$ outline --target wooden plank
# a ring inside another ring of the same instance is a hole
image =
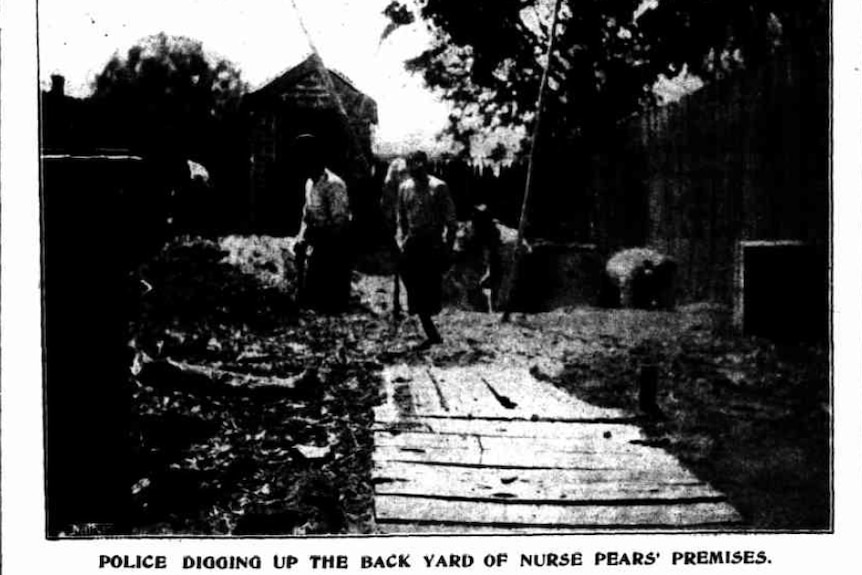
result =
[[[566,418],[613,418],[628,417],[628,413],[622,410],[597,407],[581,401],[547,383],[535,380],[526,369],[512,368],[503,369],[485,365],[467,367],[435,368],[398,366],[384,370],[384,381],[409,380],[417,415],[458,415],[478,417],[517,417],[528,419],[534,416]],[[505,403],[508,398],[514,405]]]
[[[427,374],[425,369],[417,369],[405,364],[400,364],[386,368],[383,373],[384,390],[387,400],[381,405],[374,408],[376,421],[395,421],[405,417],[412,417],[420,413],[432,413],[440,415],[447,415],[447,410],[443,408],[439,396]]]
[[[414,369],[411,369],[411,377],[409,384],[413,394],[416,413],[420,415],[427,413],[448,414],[448,402],[445,397],[441,397],[425,369]]]
[[[684,526],[738,522],[742,519],[728,503],[660,504],[656,505],[541,505],[514,503],[498,503],[463,501],[445,501],[379,494],[375,500],[376,514],[378,521],[457,523],[468,521],[473,524],[492,527],[498,525],[519,527],[588,526]]]
[[[412,393],[410,397],[400,393],[411,374],[408,366],[401,364],[389,368],[385,371],[383,379],[383,389],[386,399],[381,405],[374,407],[375,421],[396,420],[402,417],[415,415],[415,406],[413,406]]]
[[[446,435],[412,432],[393,434],[385,432],[375,432],[375,447],[435,449],[458,449],[481,450],[481,441],[479,436],[471,435]]]
[[[439,534],[443,535],[458,534],[540,534],[560,533],[561,529],[553,528],[508,527],[473,525],[461,523],[455,525],[388,522],[383,521],[377,524],[377,532],[381,534]],[[562,529],[570,532],[571,529]]]
[[[399,447],[381,446],[375,449],[373,457],[376,464],[388,461],[478,465],[493,466],[524,466],[544,468],[624,469],[647,469],[661,466],[678,467],[676,460],[668,454],[657,450],[627,453],[605,453],[590,451],[579,453],[562,453],[551,451],[522,451],[508,450],[484,451],[478,448],[472,449],[440,449],[416,447]]]
[[[483,450],[488,451],[512,451],[522,453],[528,453],[532,450],[562,453],[576,453],[591,452],[607,454],[618,454],[622,455],[648,452],[662,455],[667,453],[660,449],[632,443],[619,436],[610,435],[606,437],[600,431],[587,428],[583,437],[558,439],[554,438],[520,438],[498,437],[482,437],[480,442]]]
[[[416,431],[408,431],[397,433],[382,431],[375,431],[375,445],[380,446],[401,447],[406,446],[442,449],[459,449],[466,443],[475,444],[477,441],[483,450],[513,450],[521,453],[529,450],[554,451],[561,453],[576,453],[586,451],[622,453],[657,449],[629,442],[624,436],[605,435],[587,428],[582,436],[573,436],[564,438],[550,437],[513,437],[464,434],[438,434]]]
[[[429,368],[427,374],[429,378],[445,399],[448,409],[448,413],[452,415],[475,416],[491,415],[506,416],[506,410],[496,401],[491,393],[477,378],[468,376],[469,372],[463,368],[449,368],[445,369]],[[430,413],[420,411],[419,415]]]
[[[517,535],[540,534],[556,534],[578,532],[611,532],[616,533],[620,531],[679,532],[690,532],[695,529],[697,532],[724,531],[736,523],[725,523],[691,524],[683,526],[669,525],[616,525],[612,526],[562,525],[544,526],[500,525],[475,524],[465,521],[443,523],[430,521],[425,523],[419,522],[404,522],[391,520],[379,520],[377,524],[377,533],[381,534],[454,535],[460,534],[467,535]]]
[[[475,417],[517,417],[528,419],[534,416],[569,418],[615,418],[628,416],[623,410],[602,408],[583,402],[556,388],[552,384],[536,380],[525,368],[503,368],[480,364],[473,366],[441,369],[433,368],[431,372],[447,400],[450,414],[471,415]],[[420,411],[420,416],[434,413]]]
[[[585,404],[521,369],[504,369],[483,365],[441,369],[403,365],[385,372],[387,403],[375,409],[375,451],[373,455],[377,518],[383,532],[532,532],[595,529],[667,529],[724,525],[742,520],[722,494],[700,481],[665,450],[644,444],[647,439],[628,413]]]
[[[433,378],[428,368],[424,368],[419,369],[413,368],[413,379],[410,385],[416,390],[419,400],[416,405],[416,411],[418,415],[429,413],[436,413],[446,415],[450,414],[452,407],[452,398],[445,395],[440,387],[436,378]]]
[[[685,499],[719,497],[720,493],[686,473],[664,473],[622,470],[613,473],[612,479],[607,476],[612,473],[565,470],[510,470],[495,468],[448,467],[393,463],[374,469],[373,480],[377,494],[430,494],[453,497],[496,498],[514,500],[582,500],[641,499]]]
[[[535,379],[527,369],[479,369],[473,371],[472,376],[481,378],[500,393],[518,404],[517,413],[528,419],[533,416],[565,418],[616,418],[629,416],[625,411],[618,409],[603,408],[586,403],[557,388],[553,384]]]
[[[479,367],[471,368],[459,367],[442,369],[433,369],[432,372],[442,391],[450,401],[450,411],[452,415],[458,415],[476,417],[511,417],[515,415],[515,411],[509,407],[504,406],[500,401],[475,373],[483,369]]]
[[[610,438],[620,441],[645,441],[642,431],[637,426],[627,423],[575,423],[550,421],[471,419],[422,417],[406,417],[401,419],[379,421],[374,424],[374,431],[389,431],[397,434],[400,430],[444,434],[479,435],[486,437],[507,437],[552,438],[577,441],[589,437],[604,437],[609,434]]]
[[[600,470],[575,468],[571,469],[548,469],[525,467],[515,469],[502,467],[470,467],[454,465],[430,465],[414,462],[387,461],[382,463],[372,471],[376,477],[393,477],[412,478],[418,475],[427,473],[432,477],[438,477],[441,483],[456,481],[453,477],[460,473],[470,473],[483,483],[492,483],[499,480],[524,479],[531,481],[555,482],[562,485],[572,484],[612,483],[617,484],[631,482],[679,484],[701,484],[700,480],[689,471],[681,467],[657,469],[604,469]]]

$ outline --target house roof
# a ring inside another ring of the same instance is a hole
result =
[[[325,68],[322,62],[316,54],[312,54],[301,63],[287,70],[277,77],[246,96],[247,102],[253,106],[260,102],[269,102],[276,101],[285,102],[300,108],[312,108],[321,109],[338,107],[327,89],[325,80],[322,76],[322,70],[328,70],[335,89],[345,110],[351,117],[377,124],[377,106],[374,100],[360,91],[344,73]]]

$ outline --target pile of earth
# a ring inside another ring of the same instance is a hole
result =
[[[290,239],[229,237],[218,242],[189,238],[175,240],[138,271],[144,292],[130,328],[132,353],[134,478],[132,532],[138,534],[264,534],[357,533],[373,531],[372,488],[370,484],[372,407],[378,402],[380,365],[369,351],[368,343],[386,335],[372,315],[355,313],[333,319],[298,310],[293,303],[292,245]]]

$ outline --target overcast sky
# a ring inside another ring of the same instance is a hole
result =
[[[66,77],[67,93],[77,96],[88,95],[91,81],[115,52],[123,54],[139,39],[160,32],[201,40],[205,49],[234,62],[247,82],[256,87],[303,60],[311,52],[290,0],[39,0],[40,77],[46,86],[52,74],[59,73]],[[445,125],[448,108],[422,86],[421,80],[406,73],[403,67],[403,59],[418,54],[428,43],[427,31],[419,24],[397,30],[381,45],[379,40],[387,21],[381,12],[390,0],[296,0],[297,6],[325,63],[349,76],[358,87],[378,102],[380,121],[377,138],[385,143],[430,138]]]

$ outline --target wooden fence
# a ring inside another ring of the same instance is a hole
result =
[[[617,148],[594,159],[593,187],[597,205],[595,223],[597,237],[601,246],[612,249],[636,242],[640,234],[644,243],[676,258],[679,263],[678,293],[682,301],[732,302],[734,253],[739,240],[799,240],[820,245],[829,241],[829,162],[827,69],[801,68],[791,56],[776,58],[769,66],[711,84],[672,105],[656,107],[620,126]]]

